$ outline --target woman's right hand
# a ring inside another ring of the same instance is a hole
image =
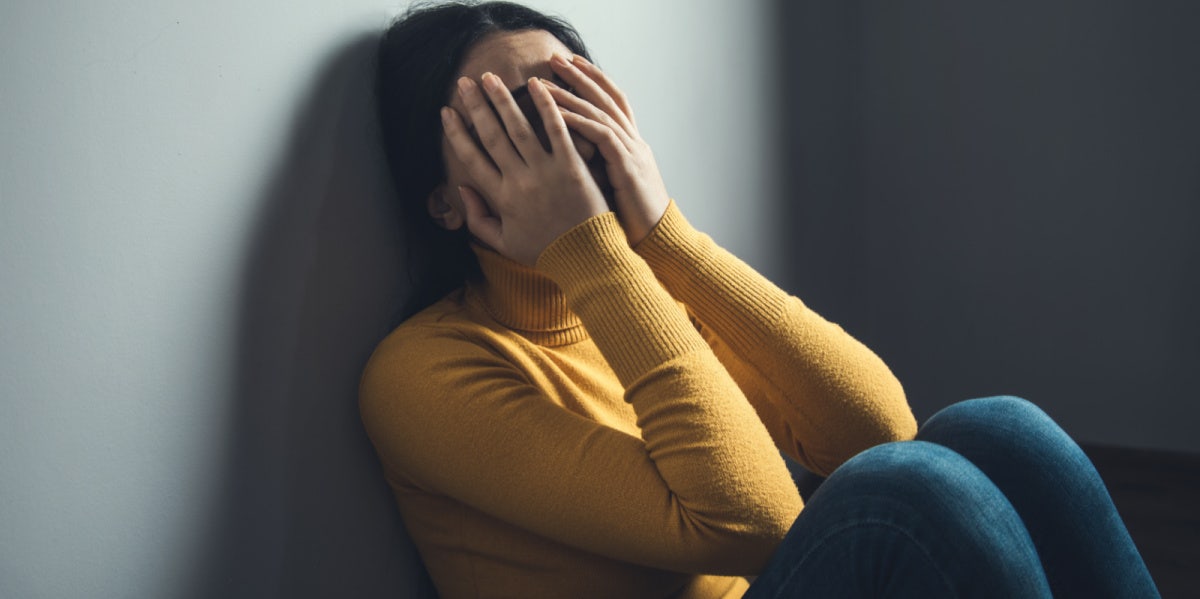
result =
[[[459,186],[468,228],[478,239],[506,257],[532,267],[544,249],[562,234],[591,217],[609,211],[602,193],[575,147],[558,106],[543,83],[535,77],[528,82],[529,93],[542,119],[551,147],[546,150],[503,82],[494,74],[484,73],[481,87],[468,77],[458,80],[460,97],[486,152],[480,151],[456,110],[447,106],[442,108],[444,131],[453,151],[479,189]],[[498,112],[503,125],[495,118]]]

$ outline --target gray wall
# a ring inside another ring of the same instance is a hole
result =
[[[961,398],[1004,393],[1022,395],[1042,406],[1082,441],[1200,452],[1200,393],[1194,383],[1200,364],[1200,36],[1200,4],[1184,1],[922,2],[781,2],[781,55],[786,55],[788,194],[783,222],[788,286],[878,351],[899,375],[920,417]]]
[[[369,64],[376,34],[407,2],[367,0],[65,2],[60,0],[17,0],[0,3],[0,447],[0,598],[336,597],[407,597],[425,594],[414,555],[359,422],[355,402],[359,370],[373,346],[390,325],[402,291],[400,239],[375,138],[369,94]],[[581,28],[601,62],[627,90],[673,189],[692,220],[764,270],[771,270],[772,236],[760,234],[772,220],[768,114],[735,90],[772,88],[760,40],[769,6],[722,1],[606,2],[548,0],[537,5],[566,15]],[[713,85],[713,70],[730,86]],[[731,156],[722,139],[742,149]]]

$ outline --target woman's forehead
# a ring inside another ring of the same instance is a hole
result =
[[[549,77],[553,74],[548,62],[554,53],[570,54],[570,50],[550,33],[543,30],[524,30],[512,32],[506,31],[494,33],[484,37],[471,48],[461,66],[458,76],[466,76],[478,81],[485,72],[492,72],[501,78],[510,89],[523,85],[530,76]]]

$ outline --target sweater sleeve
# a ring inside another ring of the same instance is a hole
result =
[[[537,267],[558,283],[626,390],[643,435],[640,439],[560,408],[499,352],[453,331],[426,332],[411,347],[395,349],[402,357],[374,356],[364,375],[359,399],[364,421],[385,465],[428,491],[444,494],[538,535],[618,560],[679,572],[737,575],[757,575],[803,506],[770,436],[740,390],[670,295],[656,281],[648,266],[628,247],[614,214],[597,216],[568,232],[543,252]],[[401,358],[406,361],[402,369],[388,366]]]
[[[914,438],[917,425],[899,382],[880,358],[837,325],[829,322],[690,226],[673,201],[656,228],[636,248],[672,295],[691,309],[715,353],[737,380],[780,449],[814,472],[827,475],[861,450],[884,442]]]

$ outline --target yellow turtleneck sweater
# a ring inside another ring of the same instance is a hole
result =
[[[365,369],[360,392],[361,413],[407,527],[442,597],[650,597],[739,598],[748,586],[744,577],[759,573],[803,506],[779,452],[784,451],[813,471],[826,474],[863,449],[883,442],[912,438],[917,428],[898,381],[871,351],[690,227],[673,202],[655,230],[632,251],[613,212],[592,218],[555,240],[531,270],[477,246],[483,277],[406,321],[379,345]]]

